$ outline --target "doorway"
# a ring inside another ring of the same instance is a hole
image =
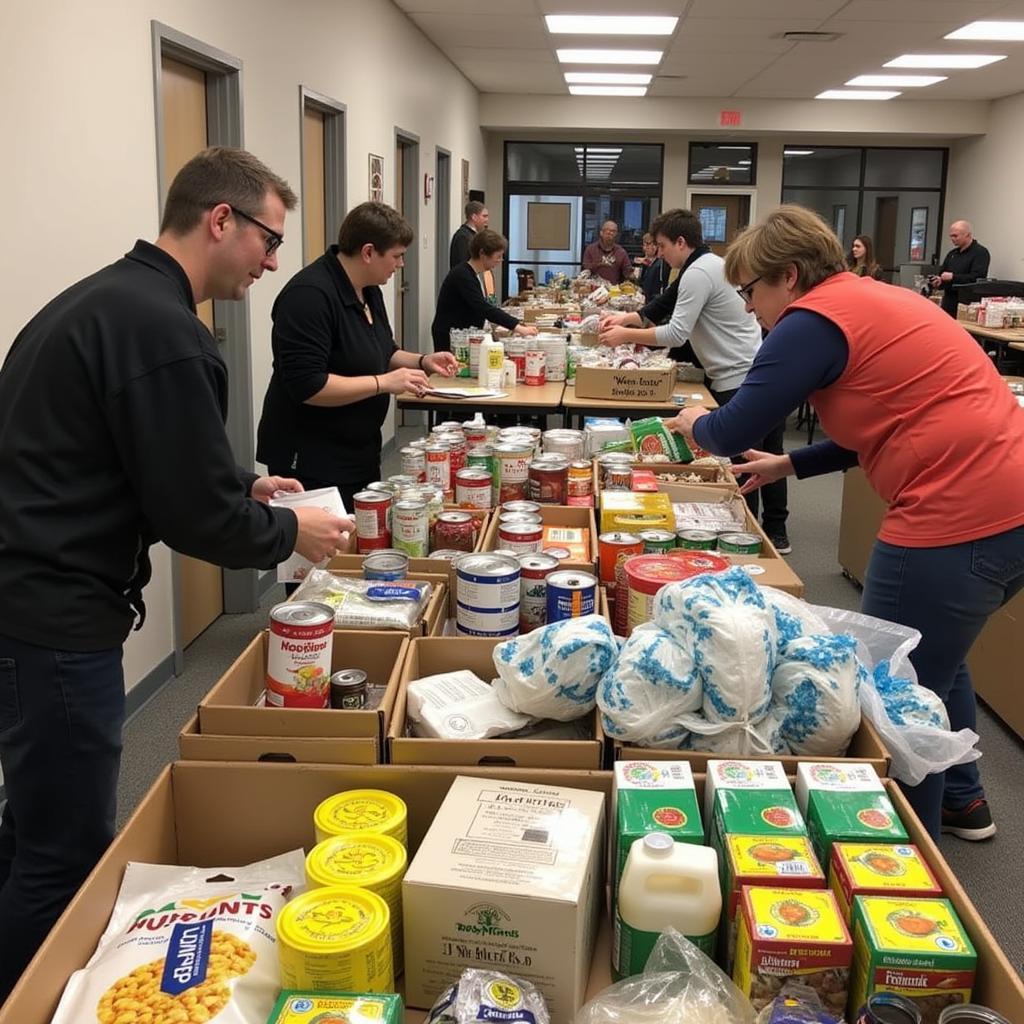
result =
[[[899,209],[899,198],[894,196],[875,198],[875,235],[874,239],[875,259],[884,271],[892,270],[895,265],[895,251],[897,224]]]
[[[396,129],[395,166],[395,207],[413,228],[413,240],[405,254],[404,267],[395,274],[395,319],[394,332],[396,344],[404,350],[421,351],[418,325],[419,287],[419,196],[418,192],[419,170],[419,140],[415,135]]]
[[[307,265],[321,256],[336,239],[345,211],[346,182],[345,159],[345,126],[346,106],[300,85],[302,192],[301,202],[303,241],[303,264]]]
[[[452,233],[450,209],[451,195],[451,157],[449,152],[438,147],[436,151],[436,167],[434,188],[435,210],[435,286],[434,291],[436,297],[449,269],[450,238]]]
[[[737,234],[749,225],[751,217],[751,195],[747,193],[690,193],[689,198],[689,209],[700,219],[703,231],[704,242],[716,254],[724,257],[726,250]]]

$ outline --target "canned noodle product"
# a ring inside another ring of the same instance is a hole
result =
[[[331,667],[334,612],[328,604],[309,601],[278,604],[271,609],[266,686],[266,701],[270,706],[287,707],[326,708],[329,702],[329,679]]]
[[[314,812],[314,827],[317,843],[331,836],[359,832],[389,835],[403,845],[407,846],[407,812],[405,803],[400,797],[382,790],[363,789],[346,791],[327,798],[318,805]]]

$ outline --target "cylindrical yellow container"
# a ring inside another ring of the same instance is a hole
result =
[[[319,803],[314,813],[314,824],[316,839],[318,843],[330,836],[354,832],[373,833],[389,835],[407,848],[407,812],[405,802],[390,792],[370,789],[344,791]]]
[[[389,836],[370,833],[351,833],[347,835],[329,837],[316,845],[306,857],[306,876],[310,888],[338,885],[355,885],[376,893],[384,899],[389,908],[393,966],[395,977],[402,973],[403,967],[402,909],[401,884],[407,866],[407,852],[401,843]]]
[[[387,903],[377,894],[355,886],[339,885],[317,888],[298,896],[282,909],[276,922],[282,988],[300,990],[378,993],[395,991],[389,926],[390,915]]]

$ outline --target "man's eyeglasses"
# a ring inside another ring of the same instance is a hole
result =
[[[737,293],[745,303],[749,304],[752,300],[752,293],[754,285],[763,279],[761,275],[755,278],[746,284],[736,289]]]
[[[268,257],[274,254],[284,241],[284,236],[275,231],[252,216],[230,205],[232,213],[255,225],[267,234],[265,242],[265,252]]]

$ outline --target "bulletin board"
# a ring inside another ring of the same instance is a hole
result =
[[[527,206],[527,250],[550,250],[563,251],[571,248],[571,203],[561,203],[529,202]]]

